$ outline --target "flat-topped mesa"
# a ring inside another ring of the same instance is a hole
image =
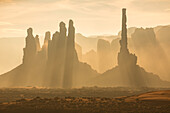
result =
[[[36,42],[34,36],[33,37],[33,32],[32,28],[30,28],[28,29],[27,30],[26,45],[24,49],[23,48],[24,54],[23,61],[24,65],[26,63],[30,63],[30,61],[33,61],[35,57],[37,50]]]

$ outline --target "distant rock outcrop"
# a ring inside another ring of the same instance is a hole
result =
[[[82,61],[85,62],[91,66],[94,70],[98,70],[98,65],[97,52],[93,50],[92,50],[88,52],[82,56]]]
[[[138,64],[139,64],[143,67],[149,71],[159,74],[161,77],[165,79],[165,78],[168,79],[168,76],[170,72],[169,69],[170,63],[168,59],[169,59],[164,50],[167,50],[167,48],[165,49],[162,48],[165,47],[161,45],[161,41],[158,41],[158,37],[156,37],[155,33],[153,28],[147,28],[145,29],[141,28],[137,28],[134,33],[133,33],[131,38],[131,42],[133,42],[133,47],[135,52],[138,56]],[[164,36],[163,34],[162,36]]]
[[[120,36],[115,35],[111,35],[109,36],[105,35],[101,36],[90,36],[86,37],[79,33],[77,33],[75,37],[75,39],[76,43],[80,45],[82,48],[82,53],[84,54],[90,51],[90,50],[94,50],[97,51],[97,43],[99,39],[102,39],[110,42],[114,39],[118,38]]]
[[[151,73],[146,72],[144,69],[137,65],[137,56],[133,54],[130,53],[127,46],[128,45],[127,41],[127,37],[126,18],[126,9],[123,9],[122,12],[122,28],[120,44],[120,51],[118,54],[118,66],[112,69],[107,71],[95,79],[90,83],[88,83],[92,85],[107,86],[117,86],[142,87],[161,87],[170,86],[170,83],[166,82],[161,80],[158,76]]]
[[[131,35],[133,36],[131,36],[136,49],[139,49],[144,46],[145,48],[145,46],[156,45],[157,43],[156,37],[154,32],[153,28],[147,28],[145,29],[141,28],[137,28],[133,34]]]
[[[137,27],[131,27],[127,29],[127,37],[131,37],[131,35],[135,32],[136,28]],[[119,37],[121,37],[121,32],[122,32],[121,30],[118,34]]]
[[[169,45],[170,41],[170,26],[163,26],[159,28],[155,33],[156,33],[156,37],[158,41],[162,44],[166,46]]]
[[[108,41],[101,39],[99,39],[97,45],[97,52],[98,66],[98,72],[102,73],[108,70],[109,69],[113,68],[113,57],[110,43]]]

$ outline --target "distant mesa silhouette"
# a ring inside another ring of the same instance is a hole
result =
[[[89,64],[91,64],[89,65],[93,68],[92,69],[99,71],[98,68],[99,68],[98,64],[99,65],[98,59],[98,55],[96,51],[92,49],[93,50],[91,50],[88,52],[82,55],[82,60],[80,61],[85,62]]]
[[[80,62],[78,56],[82,56],[82,52],[81,47],[75,44],[75,28],[72,20],[69,21],[68,34],[67,33],[67,29],[64,22],[59,23],[59,33],[57,30],[53,35],[51,39],[51,34],[49,31],[45,33],[44,43],[42,47],[40,47],[39,37],[37,34],[34,38],[33,33],[33,29],[29,28],[27,31],[26,44],[23,50],[24,53],[23,58],[23,63],[14,69],[0,76],[0,87],[13,87],[38,86],[42,87],[65,88],[73,88],[87,86],[103,86],[101,87],[110,86],[108,87],[114,86],[137,87],[161,87],[170,86],[170,82],[162,81],[158,76],[151,73],[148,73],[142,68],[137,65],[137,56],[129,52],[127,38],[126,13],[126,9],[122,9],[122,27],[120,45],[120,51],[118,54],[118,66],[112,68],[112,57],[111,50],[112,52],[111,46],[115,43],[110,44],[109,42],[102,40],[98,40],[97,54],[94,50],[88,53],[98,56],[98,62],[100,62],[101,67],[99,67],[99,70],[105,73],[101,74],[97,73],[91,66],[86,63]],[[79,49],[78,55],[76,49]],[[110,68],[110,70],[106,71],[107,68]],[[104,47],[107,51],[103,51]],[[104,69],[101,65],[105,65]],[[96,62],[94,60],[94,65]]]

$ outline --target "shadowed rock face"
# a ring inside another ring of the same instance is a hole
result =
[[[128,49],[127,46],[128,42],[127,44],[127,30],[126,26],[127,28],[126,21],[126,9],[123,9],[122,12],[123,12],[122,17],[122,31],[120,43],[120,52],[118,54],[118,64],[120,67],[124,67],[124,65],[127,69],[127,67],[132,65],[135,66],[137,62],[137,57],[134,55],[130,54]]]
[[[47,74],[45,74],[51,76],[46,78],[50,78],[49,82],[49,86],[54,86],[66,88],[71,88],[72,86],[72,78],[74,65],[75,61],[77,63],[78,61],[77,54],[75,50],[75,45],[74,41],[75,33],[75,29],[73,25],[73,21],[71,20],[70,19],[68,31],[68,36],[66,36],[66,30],[65,25],[62,21],[60,24],[60,33],[56,32],[53,36],[53,39],[49,41],[48,52],[49,50],[48,59],[48,64]],[[56,81],[53,81],[54,80]],[[54,82],[51,82],[52,81]]]
[[[27,35],[28,34],[26,38],[26,45],[24,49],[24,53],[23,62],[24,64],[28,64],[28,63],[32,62],[35,57],[37,48],[36,47],[36,42],[34,37],[32,33],[33,33],[32,27],[31,29],[30,27],[27,31]]]
[[[62,80],[64,69],[65,57],[66,41],[66,32],[65,23],[61,22],[60,25],[60,32],[55,32],[57,33],[53,34],[52,40],[49,41],[48,48],[48,54],[47,67],[46,74],[45,74],[47,78],[46,77],[47,82],[47,86],[54,87],[52,86],[61,87],[62,85]]]
[[[67,45],[66,48],[66,53],[65,66],[64,73],[63,84],[63,88],[71,88],[72,86],[72,77],[74,73],[74,68],[75,64],[73,64],[78,62],[77,52],[76,54],[75,47],[75,40],[74,42],[75,34],[75,29],[73,25],[73,21],[71,19],[69,22],[69,26],[68,31],[69,29],[68,34],[68,36],[66,40]]]
[[[33,32],[32,28],[28,28],[28,35],[26,38],[26,45],[24,49],[23,64],[22,64],[8,73],[4,74],[0,77],[0,80],[5,81],[0,83],[1,86],[7,86],[5,87],[12,86],[43,86],[47,87],[64,88],[81,87],[85,84],[87,80],[97,75],[97,72],[91,69],[91,67],[87,64],[86,64],[79,62],[75,48],[75,29],[73,25],[73,21],[71,20],[69,21],[68,36],[66,34],[67,28],[66,30],[65,23],[61,22],[60,25],[60,32],[56,31],[53,35],[52,40],[50,37],[50,32],[46,32],[43,46],[40,48],[38,35],[36,35],[35,39],[32,33]]]
[[[73,43],[69,44],[71,43],[67,41],[66,32],[66,30],[65,23],[61,22],[60,25],[60,32],[56,32],[53,36],[52,40],[49,41],[48,51],[49,51],[47,63],[47,71],[46,75],[48,75],[47,77],[48,81],[47,86],[54,87],[52,86],[61,87],[63,86],[63,82],[61,81],[66,80],[63,78],[65,73],[63,72],[66,70],[68,71],[65,66],[66,60],[68,59],[67,54],[67,47],[71,47],[69,46],[72,45],[74,47]],[[70,77],[69,75],[68,77]],[[69,27],[70,29],[70,26]],[[71,88],[71,85],[70,86]]]
[[[139,82],[140,79],[138,78],[141,76],[136,73],[136,69],[137,57],[134,55],[130,53],[129,52],[128,48],[127,47],[127,29],[126,20],[127,22],[126,17],[126,9],[123,9],[122,12],[123,13],[122,16],[122,28],[120,44],[120,52],[118,54],[118,64],[121,74],[122,77],[126,77],[124,78],[128,80],[129,79],[131,80],[127,81],[134,86],[136,86]],[[143,85],[145,84],[140,84]]]

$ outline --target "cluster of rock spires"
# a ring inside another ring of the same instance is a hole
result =
[[[137,65],[137,57],[129,52],[127,45],[127,38],[126,15],[126,9],[123,9],[122,20],[122,31],[120,43],[120,51],[118,55],[118,64],[115,68],[111,69],[100,75],[87,64],[79,61],[77,53],[75,49],[75,29],[73,25],[73,21],[71,20],[69,21],[68,36],[67,35],[67,30],[65,26],[65,23],[61,22],[60,25],[60,30],[54,33],[51,40],[51,36],[50,32],[46,32],[43,46],[41,49],[39,39],[37,34],[34,39],[32,27],[27,30],[28,34],[26,38],[26,45],[24,49],[23,63],[11,71],[4,74],[0,77],[0,86],[4,87],[29,86],[51,87],[60,88],[69,88],[87,86],[114,86],[147,87],[158,87],[170,85],[168,82],[162,81],[158,76],[147,72],[143,69]],[[100,48],[97,49],[100,51]]]
[[[75,29],[73,25],[73,21],[71,20],[69,21],[68,36],[65,34],[67,34],[67,30],[65,26],[65,23],[61,22],[59,26],[60,26],[60,32],[56,31],[53,35],[51,40],[51,36],[50,32],[46,32],[43,46],[41,49],[38,35],[36,35],[34,39],[32,27],[27,30],[26,45],[24,49],[23,63],[19,66],[11,71],[6,73],[1,76],[0,81],[2,81],[0,84],[2,86],[12,87],[21,86],[34,86],[47,87],[66,88],[79,87],[79,85],[83,85],[87,80],[99,74],[96,71],[92,70],[90,66],[87,64],[80,62],[79,62],[75,48]]]

